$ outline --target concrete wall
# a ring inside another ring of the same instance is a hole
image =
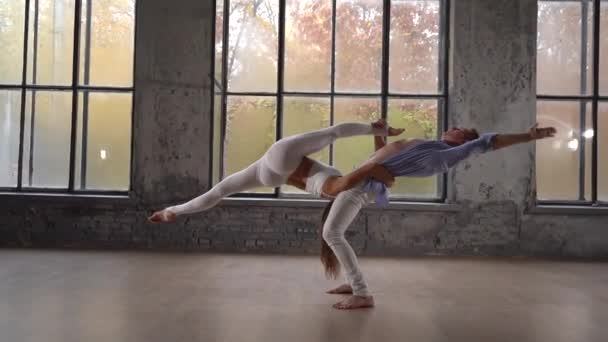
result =
[[[192,250],[317,253],[319,243],[316,231],[323,202],[230,200],[205,213],[184,218],[173,224],[160,226],[146,224],[145,217],[152,210],[193,196],[209,187],[210,82],[213,12],[211,2],[190,0],[138,0],[135,115],[134,124],[133,188],[131,199],[1,195],[3,209],[0,213],[0,245],[13,246],[98,248],[146,248]],[[533,255],[605,258],[608,254],[608,216],[606,210],[539,210],[534,208],[534,145],[530,144],[485,155],[465,162],[449,174],[448,205],[397,205],[385,210],[365,209],[346,234],[359,253],[378,255],[434,255],[438,254]],[[534,122],[535,100],[536,0],[453,0],[451,15],[450,98],[449,105],[451,125],[476,127],[482,131],[514,132],[524,130]]]

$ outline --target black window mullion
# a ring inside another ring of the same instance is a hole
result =
[[[278,33],[278,43],[277,76],[277,85],[276,104],[275,108],[276,112],[276,125],[275,136],[276,142],[282,138],[283,114],[283,102],[284,80],[284,59],[285,55],[284,51],[285,47],[285,20],[286,0],[279,0],[279,17],[278,24],[279,22]],[[279,197],[280,191],[280,187],[276,187],[274,191],[275,196]]]
[[[21,90],[22,88],[21,84],[0,84],[0,90]]]
[[[598,109],[599,87],[599,72],[600,42],[600,14],[601,10],[600,5],[600,0],[593,0],[594,15],[593,18],[593,89],[592,116],[592,127],[594,134],[592,142],[592,192],[592,196],[591,201],[595,204],[597,203],[598,173],[598,165],[597,161],[598,153]]]
[[[84,85],[80,85],[76,87],[78,91],[98,92],[102,92],[109,93],[107,92],[121,93],[119,92],[126,93],[132,93],[135,89],[132,87],[108,86],[98,86]]]
[[[23,170],[23,161],[24,153],[23,149],[25,122],[26,87],[27,79],[28,46],[29,26],[30,0],[25,0],[24,34],[23,57],[21,91],[20,125],[19,142],[18,171],[17,189],[18,191],[22,189]]]
[[[442,94],[441,112],[439,116],[438,131],[438,139],[440,136],[441,132],[446,131],[448,127],[449,85],[449,68],[448,64],[449,56],[450,39],[449,35],[450,19],[450,0],[441,0],[440,5],[440,42],[440,68],[437,70],[440,70],[440,90]],[[447,195],[448,173],[444,173],[439,179],[441,196],[441,200],[444,201],[447,199]]]
[[[71,126],[70,149],[69,181],[68,186],[68,192],[73,192],[74,188],[75,170],[76,143],[77,131],[78,92],[79,68],[80,42],[81,16],[82,0],[75,0],[74,38],[73,62],[72,77],[72,113]]]
[[[209,147],[208,151],[209,161],[208,178],[210,189],[214,184],[214,168],[216,167],[214,164],[214,153],[215,115],[215,99],[217,94],[216,87],[222,90],[221,84],[215,77],[215,71],[216,42],[216,38],[217,8],[217,2],[223,0],[212,0],[212,7],[215,14],[213,18],[213,24],[211,30],[211,35],[212,45],[210,57],[211,64],[209,76],[212,82],[211,86],[210,111],[210,120],[209,141],[208,139]]]
[[[582,140],[586,125],[586,110],[587,102],[583,100],[579,102],[579,137],[581,141],[579,152],[579,183],[578,188],[579,192],[578,197],[579,200],[585,200],[586,157],[586,143]],[[588,34],[588,24],[587,20],[588,16],[588,0],[583,0],[581,3],[581,12],[582,16],[581,23],[581,57],[580,72],[581,76],[580,83],[580,95],[587,95],[587,56]]]
[[[536,98],[539,100],[560,101],[572,101],[589,100],[593,100],[593,95],[589,96],[567,95],[553,95],[541,94],[537,94]]]

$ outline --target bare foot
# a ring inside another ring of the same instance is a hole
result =
[[[406,130],[403,128],[394,128],[390,126],[388,126],[387,133],[388,131],[388,136],[396,136],[401,134]],[[385,128],[387,127],[387,123],[385,119],[379,119],[371,124],[375,128]]]
[[[348,284],[343,284],[333,289],[326,291],[326,293],[331,294],[352,294],[352,287]]]
[[[344,300],[333,305],[334,308],[342,310],[348,310],[360,308],[369,308],[374,307],[375,304],[372,296],[356,296],[352,295],[354,296],[350,296]]]
[[[149,217],[148,216],[148,221],[154,223],[162,223],[171,222],[175,221],[175,220],[177,216],[176,214],[170,211],[166,210],[162,210],[156,212]]]

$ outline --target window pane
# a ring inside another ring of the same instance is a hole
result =
[[[334,163],[335,167],[345,174],[351,171],[367,160],[374,151],[374,137],[370,135],[368,136],[362,136],[346,138],[337,140],[334,144]],[[347,122],[361,122],[370,124],[374,121],[380,118],[380,98],[353,98],[339,97],[334,99],[334,118],[336,124]]]
[[[230,2],[231,10],[230,14],[229,51],[227,71],[228,75],[228,87],[230,91],[242,91],[275,92],[277,87],[278,17],[279,8],[278,0],[234,0]]]
[[[383,0],[337,0],[336,26],[335,79],[336,90],[342,92],[380,92],[382,57],[382,10]]]
[[[39,84],[68,85],[72,83],[72,79],[74,36],[74,13],[75,7],[74,0],[39,0],[36,8],[36,2],[31,1],[28,53],[28,83]]]
[[[410,139],[414,138],[423,139],[436,139],[438,130],[438,110],[439,100],[390,99],[388,103],[388,111],[387,120],[392,127],[402,127],[407,129],[401,136],[389,138],[389,142],[404,139]],[[433,198],[438,196],[438,176],[422,178],[406,177],[400,177],[396,178],[395,184],[390,190],[392,196]]]
[[[80,83],[101,86],[132,86],[134,50],[134,10],[135,0],[104,0],[82,1],[81,47],[80,59],[85,64],[81,64],[81,72]],[[91,4],[91,9],[87,8],[87,4]],[[90,35],[90,41],[87,41],[87,35]],[[89,69],[85,70],[88,63]],[[88,15],[92,17],[88,20]]]
[[[69,172],[72,100],[71,92],[45,91],[28,91],[26,97],[25,137],[24,142],[23,187],[33,187],[68,188]]]
[[[225,168],[224,177],[246,168],[261,157],[276,140],[276,98],[268,96],[264,97],[244,96],[229,96],[227,106],[226,135],[224,144],[224,164]],[[245,192],[273,192],[274,188],[259,188],[254,190]]]
[[[439,1],[393,0],[391,6],[389,80],[390,93],[438,93],[438,74],[440,7]]]
[[[310,91],[325,92],[330,90],[331,46],[331,34],[332,0],[286,0],[285,45],[285,89],[289,91]]]
[[[586,93],[591,93],[592,77],[592,26],[593,10],[591,1],[540,1],[538,5],[538,30],[537,53],[537,94],[576,95],[581,93],[581,74],[582,14],[582,4],[588,5],[588,15],[586,19],[588,30],[586,49],[587,53]]]
[[[20,84],[22,79],[23,57],[24,31],[25,1],[8,1],[1,4],[0,9],[0,45],[2,48],[2,53],[0,53],[0,83],[9,84]]]
[[[90,190],[129,190],[130,176],[131,144],[131,104],[132,98],[131,94],[111,93],[81,92],[78,99],[82,104],[78,119],[80,129],[86,128],[78,131],[78,138],[80,147],[78,151],[82,153],[82,142],[86,143],[85,154],[77,154],[75,169],[81,169],[83,158],[85,162],[85,179],[74,185],[75,189]]]
[[[330,99],[323,97],[285,97],[283,105],[283,137],[291,136],[296,134],[318,130],[330,126]],[[308,157],[329,164],[329,146],[321,151]],[[281,191],[285,193],[293,193],[304,194],[305,192],[294,187],[290,186],[282,186]]]
[[[212,171],[212,184],[217,184],[220,179],[220,173],[221,167],[220,163],[221,153],[221,135],[222,115],[221,111],[222,107],[222,99],[221,95],[215,95],[214,101],[213,118],[213,148]]]
[[[603,0],[600,6],[601,9],[600,14],[601,27],[600,32],[600,57],[599,80],[599,90],[602,95],[608,95],[608,63],[605,61],[608,61],[608,2]]]
[[[537,121],[540,126],[553,126],[558,130],[555,138],[536,141],[536,162],[537,198],[541,200],[578,200],[579,187],[580,155],[580,102],[555,101],[537,101]]]
[[[608,202],[608,129],[608,103],[602,101],[599,106],[598,115],[598,133],[597,137],[598,139],[598,199],[601,201]]]
[[[216,81],[221,84],[222,80],[222,64],[223,44],[224,6],[223,8],[224,3],[222,0],[218,0],[216,3],[215,31],[215,55],[214,59],[215,77]],[[216,83],[216,90],[218,90]]]
[[[585,128],[581,131],[574,134],[579,141],[579,147],[585,151],[578,151],[581,158],[584,152],[584,175],[584,199],[590,201],[592,200],[592,166],[593,159],[592,153],[593,135],[592,108],[592,103],[587,101],[586,106],[583,101],[582,110],[584,110],[585,120]]]
[[[0,93],[0,187],[17,187],[19,145],[20,125],[21,91],[1,90]]]
[[[83,136],[87,135],[83,129],[84,125],[83,124],[83,96],[79,93],[78,107],[77,111],[78,115],[76,123],[76,145],[75,152],[74,173],[74,189],[86,189],[86,186],[81,184],[86,181],[86,177],[81,179],[82,171],[86,171],[86,166],[82,167],[83,153],[82,148]],[[85,160],[86,162],[86,156],[84,156]],[[88,123],[86,127],[89,127]],[[87,99],[88,102],[88,96]],[[87,106],[88,109],[88,103]]]

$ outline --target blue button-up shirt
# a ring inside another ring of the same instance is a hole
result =
[[[418,177],[427,177],[436,174],[446,172],[463,160],[474,154],[487,152],[492,146],[492,140],[496,133],[484,133],[479,138],[467,142],[458,146],[451,146],[442,141],[436,140],[427,140],[411,145],[386,159],[380,163],[395,177],[401,176]],[[385,184],[371,178],[366,185],[366,190],[376,193],[376,203],[381,206],[389,204],[389,193]]]

